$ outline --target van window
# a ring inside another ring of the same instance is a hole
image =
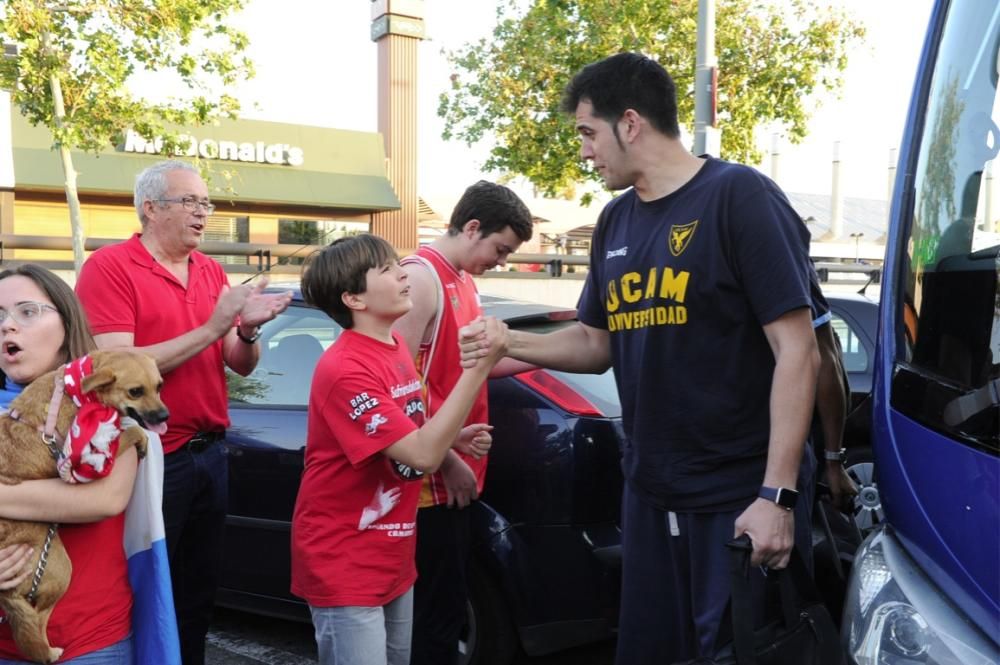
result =
[[[1000,3],[953,3],[934,69],[912,192],[912,231],[907,256],[905,293],[898,313],[905,325],[897,342],[898,364],[893,383],[893,406],[905,414],[960,441],[996,453],[998,449],[1000,366],[1000,296],[997,289],[1000,204],[996,178],[1000,176],[997,154],[1000,149],[1000,100],[997,95],[998,45],[993,36],[1000,17]]]

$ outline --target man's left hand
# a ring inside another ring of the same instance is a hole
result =
[[[758,566],[762,565],[775,569],[782,569],[787,567],[794,544],[794,517],[792,512],[766,499],[758,498],[735,520],[735,538],[746,532],[753,544],[753,550],[751,558],[751,565]]]
[[[247,297],[240,314],[240,324],[251,328],[259,326],[273,319],[287,308],[291,302],[292,296],[291,291],[277,294],[268,294],[262,293],[268,283],[268,279],[264,276],[254,286],[251,292]]]
[[[832,503],[839,510],[849,516],[853,516],[854,500],[859,492],[857,486],[841,464],[828,462],[825,471],[825,480],[830,490]]]

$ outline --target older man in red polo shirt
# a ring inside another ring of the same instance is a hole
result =
[[[163,508],[183,664],[201,665],[221,562],[221,542],[227,506],[228,466],[220,441],[229,423],[224,365],[245,376],[251,372],[259,359],[258,328],[288,307],[290,294],[263,294],[266,279],[253,286],[230,286],[221,265],[196,250],[203,239],[207,216],[214,210],[205,182],[190,164],[168,160],[149,167],[137,176],[134,201],[143,230],[127,241],[96,251],[84,265],[76,287],[99,348],[135,348],[154,357],[165,379],[161,397],[170,410],[169,430],[163,438],[165,457]]]

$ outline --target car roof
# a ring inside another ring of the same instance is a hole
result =
[[[823,294],[827,301],[866,303],[869,303],[877,306],[879,302],[879,298],[877,292],[872,295],[856,293],[857,292],[828,292],[824,291]]]
[[[518,326],[538,322],[572,320],[576,318],[576,309],[527,301],[489,294],[480,294],[481,304],[485,314],[496,317],[510,325]],[[278,292],[293,291],[293,301],[304,302],[299,283],[295,282],[271,283],[265,291],[270,292]]]

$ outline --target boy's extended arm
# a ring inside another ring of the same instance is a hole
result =
[[[437,470],[462,428],[481,387],[495,363],[505,352],[507,339],[503,325],[494,319],[487,319],[487,333],[491,341],[486,354],[475,367],[466,368],[448,397],[435,414],[420,428],[383,450],[384,454],[397,461],[424,472],[432,472]]]

